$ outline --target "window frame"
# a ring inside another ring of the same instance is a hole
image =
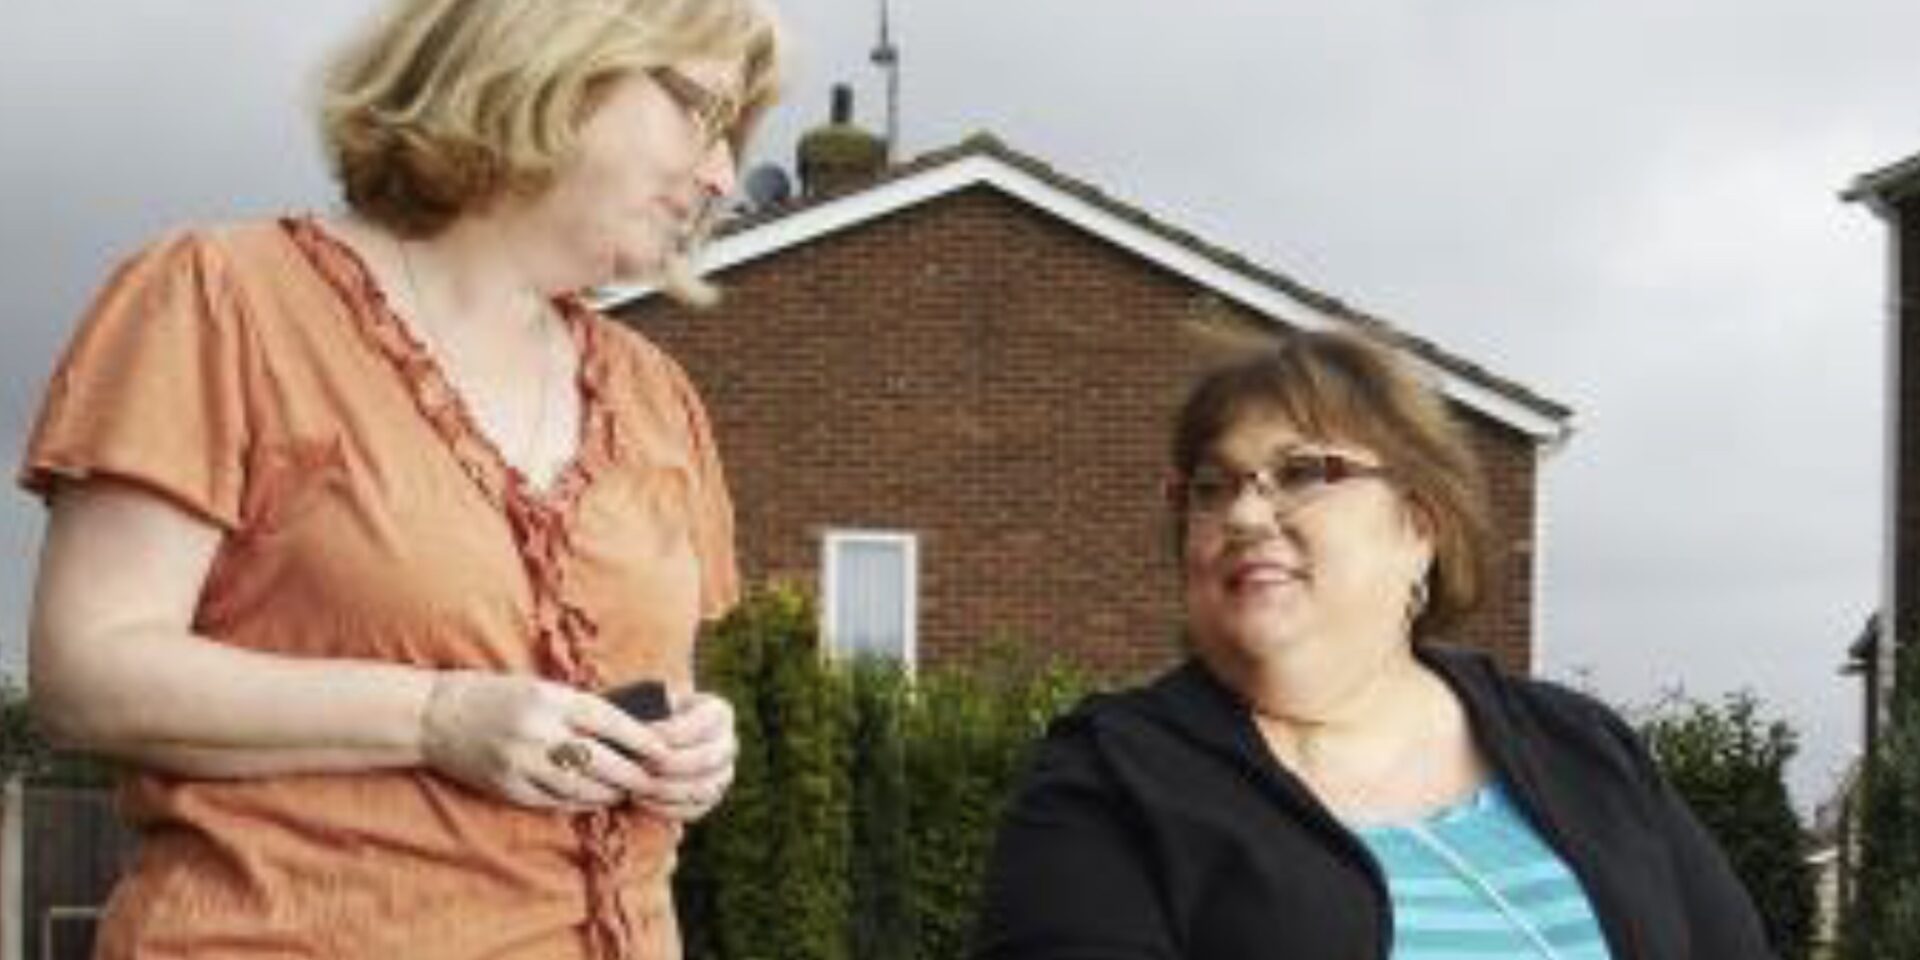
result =
[[[820,627],[823,640],[822,648],[831,656],[837,658],[852,656],[857,652],[843,648],[837,638],[840,607],[837,594],[841,572],[841,547],[846,545],[877,544],[900,547],[904,566],[902,616],[904,621],[900,665],[911,673],[918,663],[919,556],[917,534],[909,531],[857,528],[831,528],[822,535],[822,583],[820,613]]]

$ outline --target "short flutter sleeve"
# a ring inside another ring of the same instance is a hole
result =
[[[694,539],[701,569],[701,618],[708,620],[720,620],[739,600],[739,578],[735,551],[733,508],[707,412],[689,378],[671,362],[673,392],[684,416],[697,490],[692,498]]]
[[[240,526],[248,434],[246,372],[252,351],[241,308],[224,261],[205,235],[188,232],[169,237],[136,254],[117,269],[95,299],[51,378],[18,481],[28,490],[47,497],[59,481],[103,476],[146,488],[228,531]]]

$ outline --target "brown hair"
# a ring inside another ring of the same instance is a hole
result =
[[[320,115],[323,142],[347,203],[354,211],[404,236],[431,236],[459,216],[508,194],[534,194],[545,188],[574,150],[578,131],[608,82],[628,73],[698,57],[738,59],[744,64],[741,117],[729,137],[737,161],[745,140],[777,92],[780,30],[759,0],[395,0],[332,64],[324,85]],[[669,267],[669,281],[691,278],[679,261]]]
[[[1202,463],[1222,436],[1249,417],[1278,416],[1312,440],[1355,442],[1378,455],[1419,516],[1434,546],[1434,563],[1429,575],[1429,601],[1414,623],[1415,636],[1433,634],[1457,623],[1480,603],[1491,546],[1485,479],[1464,431],[1449,412],[1445,400],[1392,353],[1352,334],[1296,331],[1280,347],[1215,370],[1195,384],[1177,418],[1170,452],[1175,469],[1184,477]],[[1184,530],[1183,520],[1175,516],[1176,529]]]

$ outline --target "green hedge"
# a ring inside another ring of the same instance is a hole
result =
[[[1859,861],[1850,911],[1843,919],[1841,955],[1849,960],[1920,957],[1920,646],[1903,646],[1898,655],[1896,684],[1889,708],[1889,720],[1878,739],[1874,754],[1867,759],[1860,797],[1857,845]]]
[[[1804,960],[1811,948],[1816,906],[1813,869],[1806,863],[1807,844],[1785,785],[1785,767],[1797,750],[1796,737],[1783,721],[1764,722],[1759,716],[1757,699],[1745,692],[1730,695],[1718,706],[1680,698],[1669,702],[1644,728],[1649,744],[1667,777],[1728,856],[1761,913],[1774,951],[1784,960]]]
[[[115,768],[109,761],[87,754],[53,749],[39,731],[33,719],[25,691],[10,678],[0,675],[0,783],[17,777],[37,784],[69,787],[108,788],[115,781]]]
[[[907,677],[893,665],[871,661],[835,662],[820,654],[814,608],[795,590],[776,588],[754,594],[702,644],[702,682],[735,704],[741,752],[728,802],[689,833],[676,879],[689,957],[695,960],[910,960],[961,958],[972,923],[979,879],[1002,807],[1030,747],[1050,720],[1091,686],[1084,677],[1004,643],[989,644],[976,665]]]
[[[0,678],[0,781],[37,775],[51,766],[52,752],[36,728],[24,691],[9,678]]]

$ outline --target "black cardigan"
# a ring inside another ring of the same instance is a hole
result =
[[[1120,694],[1093,696],[1051,727],[1005,817],[989,868],[974,957],[985,960],[1347,960],[1389,957],[1392,924],[1384,879],[1369,851],[1272,757],[1241,700],[1194,660],[1146,687]],[[1422,644],[1419,655],[1460,697],[1482,752],[1546,842],[1563,857],[1586,890],[1615,960],[1738,960],[1771,957],[1757,913],[1722,853],[1660,776],[1630,727],[1597,701],[1551,684],[1504,677],[1484,654]]]

